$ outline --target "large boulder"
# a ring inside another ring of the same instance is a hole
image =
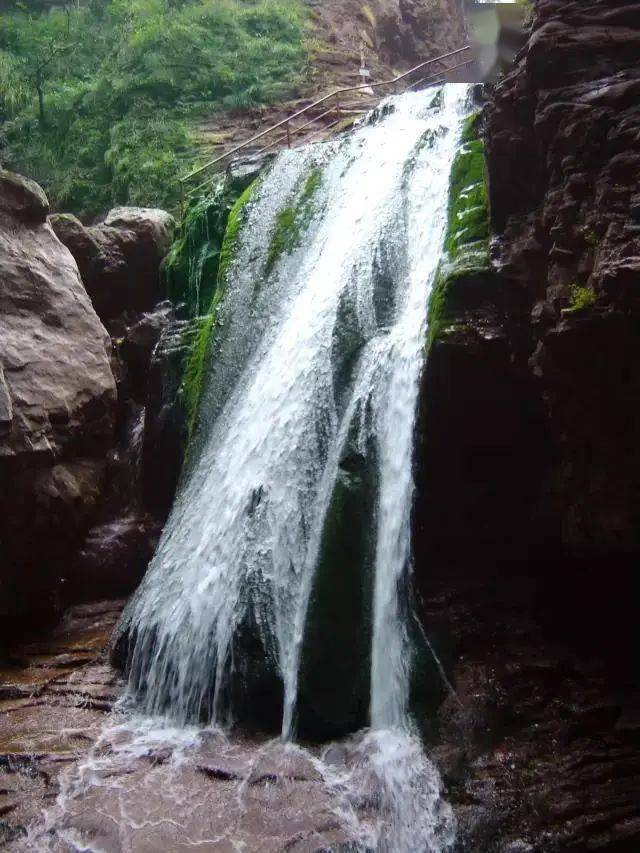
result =
[[[85,226],[75,217],[69,214],[55,214],[50,217],[50,222],[59,239],[68,247],[77,262],[81,276],[96,311],[102,320],[109,327],[126,312],[150,311],[161,297],[161,284],[160,267],[173,238],[175,222],[170,214],[162,210],[141,208],[114,208],[103,222],[92,226]]]
[[[7,172],[0,172],[0,596],[3,630],[9,629],[33,609],[37,599],[47,602],[59,586],[70,550],[87,527],[97,504],[106,453],[112,440],[116,388],[110,362],[111,341],[95,312],[80,279],[76,262],[46,221],[48,205],[42,190],[32,182]]]

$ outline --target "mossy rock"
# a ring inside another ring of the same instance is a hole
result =
[[[179,225],[177,238],[172,245],[163,266],[167,297],[176,304],[185,303],[188,317],[197,317],[207,312],[217,285],[221,254],[231,212],[244,191],[257,179],[258,171],[246,170],[241,172],[230,172],[220,179],[211,192],[190,201]]]
[[[322,183],[322,170],[318,167],[314,167],[304,180],[299,183],[294,193],[292,201],[280,210],[277,214],[267,257],[265,271],[267,275],[271,272],[282,255],[290,253],[299,246],[315,210],[314,198]]]
[[[485,151],[484,142],[480,135],[480,110],[466,119],[461,132],[460,146],[453,161],[450,180],[447,227],[443,254],[430,296],[427,347],[431,346],[451,323],[456,323],[464,311],[479,308],[494,301],[500,295],[495,292],[500,283],[491,266],[489,252],[489,207],[485,165]]]
[[[215,264],[211,266],[210,275],[215,271],[215,282],[207,281],[207,292],[211,294],[205,314],[198,320],[199,325],[198,332],[192,340],[180,392],[181,401],[185,414],[185,442],[189,447],[197,425],[200,402],[202,398],[210,355],[215,339],[219,323],[219,311],[226,292],[229,271],[237,252],[241,229],[245,220],[247,207],[260,183],[260,178],[257,178],[237,197],[226,216],[226,228],[216,256]],[[211,234],[207,238],[207,243],[211,244]],[[201,256],[197,252],[195,257]]]
[[[375,466],[373,460],[353,453],[342,459],[325,523],[320,553],[308,609],[300,666],[297,711],[298,732],[301,737],[322,740],[341,736],[367,725],[370,699],[370,683],[374,562],[375,558]]]

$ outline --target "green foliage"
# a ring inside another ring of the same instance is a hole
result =
[[[582,286],[575,284],[571,286],[571,299],[569,309],[566,309],[564,313],[578,313],[589,309],[594,306],[597,300],[597,295],[593,290],[586,286]]]
[[[73,4],[42,13],[21,4],[11,13],[0,14],[0,120],[4,123],[2,159],[12,168],[28,174],[44,184],[54,207],[68,209],[87,218],[117,202],[175,207],[178,200],[177,178],[199,162],[188,128],[200,115],[274,101],[296,91],[304,78],[307,63],[306,32],[307,10],[302,0],[106,0],[77,7]]]
[[[303,234],[311,219],[314,210],[313,199],[322,182],[322,170],[316,166],[310,173],[295,196],[291,204],[284,207],[277,214],[266,263],[266,273],[270,272],[282,254],[291,252],[300,244]]]

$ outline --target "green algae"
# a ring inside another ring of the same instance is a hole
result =
[[[208,277],[214,276],[213,281],[207,280],[206,291],[200,290],[200,299],[203,292],[210,294],[206,313],[196,319],[200,327],[196,333],[183,342],[190,347],[180,391],[181,404],[185,415],[185,442],[188,449],[197,424],[200,403],[203,394],[210,353],[216,338],[216,332],[219,326],[219,312],[226,290],[229,270],[237,254],[241,230],[246,218],[246,209],[260,183],[260,178],[257,178],[234,200],[225,218],[226,227],[218,248],[215,262],[208,271]],[[227,193],[225,205],[229,205],[229,197]],[[211,244],[211,232],[207,240]],[[199,257],[197,249],[195,257]]]
[[[292,202],[281,209],[277,214],[265,266],[265,271],[268,275],[282,255],[290,253],[299,245],[314,213],[314,198],[322,182],[322,170],[315,166],[295,193]]]
[[[491,276],[489,252],[489,204],[485,168],[484,142],[480,135],[480,111],[466,118],[462,129],[459,148],[455,156],[451,169],[447,223],[443,257],[439,265],[429,303],[429,320],[427,342],[428,349],[449,325],[456,322],[456,312],[464,308],[475,297],[469,292],[475,287],[480,288]]]

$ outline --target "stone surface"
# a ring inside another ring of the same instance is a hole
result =
[[[49,208],[49,204],[45,194],[38,184],[23,176],[3,170],[0,174],[0,213],[5,216],[14,217],[24,223],[40,223],[45,221]]]
[[[187,430],[186,415],[181,392],[185,368],[190,355],[193,341],[199,330],[198,321],[176,320],[166,326],[153,353],[149,370],[147,397],[147,420],[144,439],[143,456],[143,493],[145,503],[163,522],[169,513],[184,461]]]
[[[95,508],[104,466],[104,456],[112,440],[116,389],[110,363],[110,341],[83,288],[75,261],[45,220],[47,202],[41,190],[30,182],[2,172],[0,176],[0,597],[3,614],[0,634],[4,635],[32,609],[55,612],[55,597],[66,559]]]
[[[50,217],[50,221],[59,238],[70,250],[78,264],[83,281],[100,318],[109,325],[126,312],[150,311],[162,296],[160,265],[169,248],[174,233],[175,221],[171,215],[162,210],[141,208],[114,208],[102,223],[86,227],[70,214],[56,214]]]
[[[158,720],[131,719],[113,707],[124,686],[106,660],[108,639],[122,607],[122,601],[107,601],[71,608],[54,633],[38,642],[13,649],[10,661],[0,669],[0,846],[14,853],[41,850],[69,853],[84,847],[136,853],[198,849],[218,853],[239,849],[269,853],[364,849],[355,845],[355,837],[373,838],[388,816],[381,802],[383,789],[367,759],[374,748],[362,735],[332,746],[326,752],[234,733],[224,734],[211,729],[176,729]]]
[[[640,32],[640,3],[617,0],[535,0],[531,35],[514,68],[491,92],[484,117],[493,241],[491,247],[493,288],[483,292],[470,277],[451,323],[430,350],[423,387],[423,443],[418,456],[415,525],[417,583],[424,602],[424,626],[457,692],[429,711],[438,722],[438,755],[460,822],[460,849],[489,851],[636,850],[640,844],[640,740],[634,727],[640,691],[633,655],[639,586],[636,567],[640,549],[640,407],[637,188],[640,177],[640,116],[637,61]]]
[[[122,601],[97,603],[72,609],[53,633],[42,641],[12,648],[12,655],[0,670],[0,846],[23,838],[28,825],[40,817],[42,808],[51,808],[57,796],[59,775],[85,754],[100,733],[104,717],[121,689],[118,677],[105,663],[106,647],[109,635],[120,613]]]

